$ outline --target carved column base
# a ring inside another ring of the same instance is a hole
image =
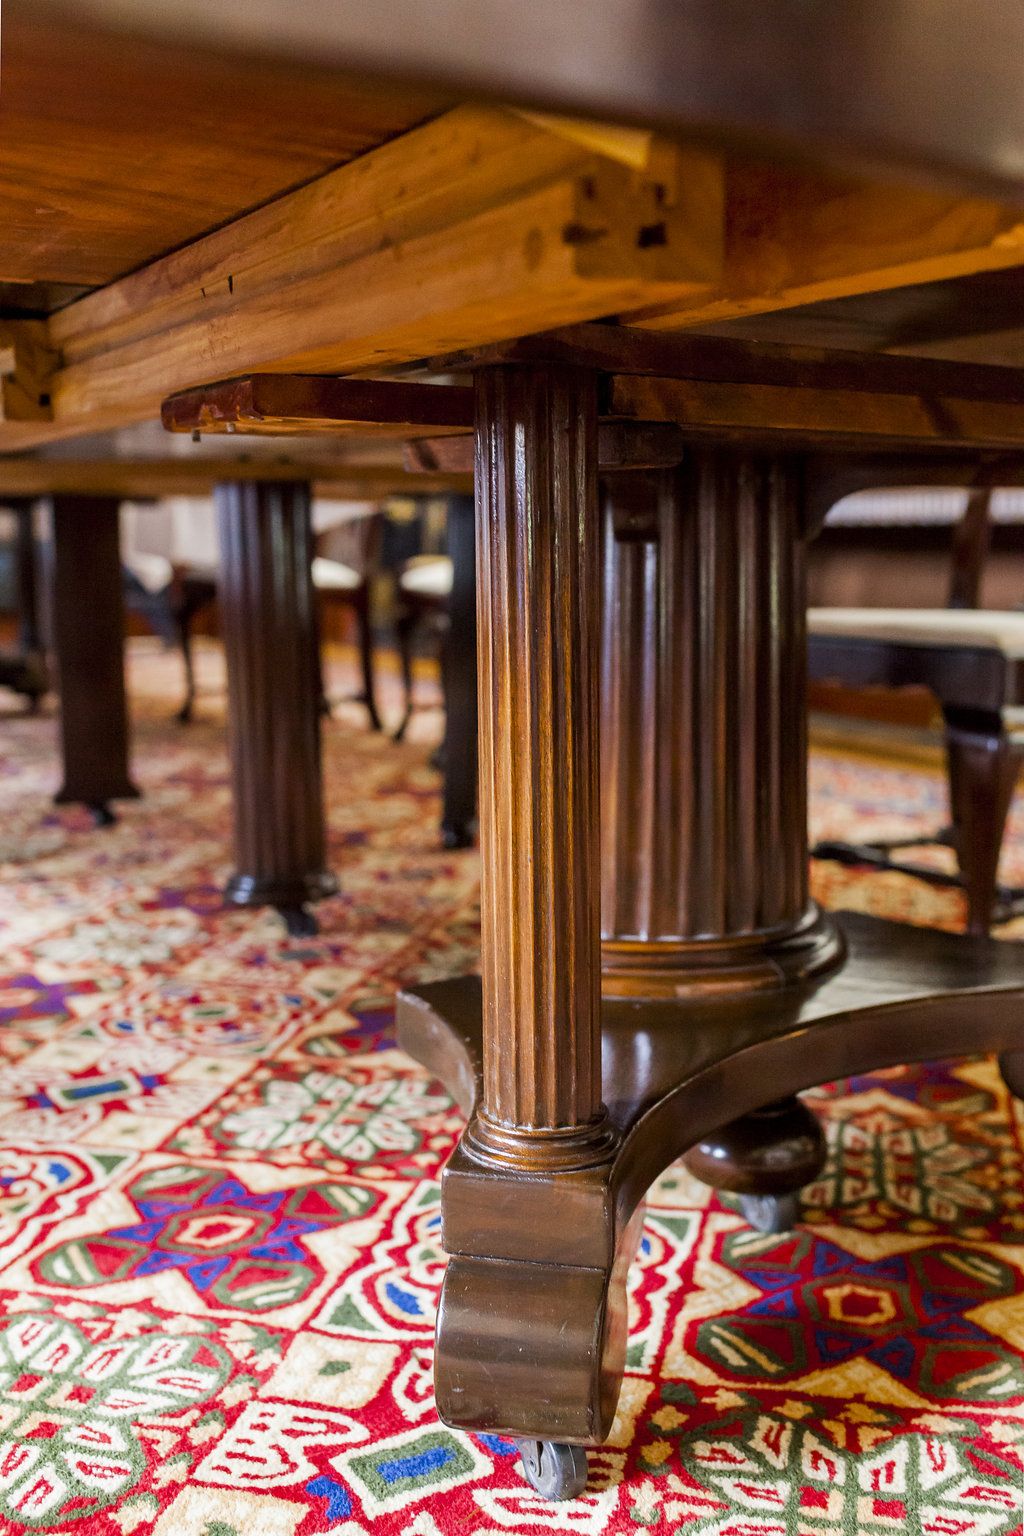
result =
[[[713,939],[698,939],[685,943],[671,942],[603,941],[601,949],[603,995],[607,997],[676,998],[763,990],[812,980],[835,968],[843,960],[844,946],[841,931],[831,915],[812,904],[801,920],[768,933],[753,933]]]

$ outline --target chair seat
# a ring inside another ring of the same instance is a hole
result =
[[[148,594],[154,595],[164,590],[172,580],[173,572],[171,562],[162,555],[140,551],[133,551],[124,556],[124,564]]]
[[[363,584],[363,578],[357,571],[341,562],[315,556],[312,562],[312,577],[314,586],[319,590],[336,591],[354,591]]]
[[[406,564],[399,579],[399,586],[403,591],[422,596],[444,599],[451,594],[453,582],[453,562],[448,556],[416,556]]]
[[[813,608],[808,611],[808,627],[810,635],[887,641],[891,643],[951,648],[980,648],[996,650],[1011,658],[1024,658],[1024,613],[1006,611],[926,609]]]

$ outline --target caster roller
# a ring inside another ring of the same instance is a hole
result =
[[[308,938],[317,937],[319,930],[317,919],[313,912],[303,905],[294,907],[279,907],[278,911],[284,923],[288,935],[293,938]]]
[[[527,1480],[540,1496],[551,1501],[565,1501],[575,1498],[585,1490],[588,1472],[586,1452],[582,1447],[553,1442],[533,1440],[523,1440],[519,1442],[524,1474]]]
[[[795,1193],[781,1195],[744,1194],[739,1197],[740,1207],[744,1217],[753,1228],[765,1234],[780,1234],[790,1231],[797,1221],[799,1212],[799,1199]]]
[[[98,828],[113,826],[118,818],[107,802],[97,802],[86,807],[93,821],[94,826]]]

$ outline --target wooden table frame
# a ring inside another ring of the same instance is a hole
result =
[[[828,7],[754,0],[569,0],[563,7],[479,0],[468,28],[459,1],[407,0],[382,8],[345,0],[315,11],[269,1],[9,0],[15,39],[57,16],[59,37],[123,56],[143,36],[215,73],[219,49],[260,89],[261,71],[285,59],[319,85],[332,68],[500,97],[527,112],[462,104],[374,143],[363,155],[174,247],[150,240],[150,258],[44,315],[0,320],[0,449],[25,451],[53,439],[151,417],[164,396],[242,374],[367,375],[457,367],[473,374],[477,519],[483,974],[406,993],[400,1008],[402,1040],[448,1082],[471,1118],[443,1179],[443,1239],[450,1256],[438,1320],[437,1403],[448,1423],[519,1437],[529,1478],[549,1497],[578,1492],[587,1470],[579,1449],[608,1433],[625,1359],[625,1278],[647,1186],[681,1152],[712,1181],[768,1203],[749,1210],[770,1223],[819,1163],[821,1140],[792,1095],[819,1080],[927,1056],[1000,1048],[1008,1083],[1024,1087],[1023,966],[1017,946],[820,913],[807,898],[802,547],[831,499],[865,481],[862,459],[904,458],[888,481],[959,467],[1024,447],[1024,398],[1018,370],[717,349],[673,333],[830,299],[1020,267],[1024,134],[1019,65],[1024,26],[1017,0],[991,0],[982,28],[971,0],[840,0]],[[674,440],[671,464],[607,451],[626,419]],[[351,388],[328,390],[338,430],[368,425]],[[275,430],[311,417],[262,407],[250,396],[248,424]],[[612,124],[550,118],[550,110],[605,114]],[[604,440],[604,586],[598,492]],[[582,334],[516,338],[598,320]],[[29,279],[37,230],[28,227],[22,256]]]
[[[695,350],[588,326],[459,359],[474,375],[483,974],[403,992],[398,1011],[401,1044],[445,1080],[469,1119],[443,1177],[443,1243],[450,1257],[439,1308],[435,1373],[438,1409],[446,1423],[521,1439],[528,1477],[549,1496],[569,1497],[586,1479],[579,1447],[602,1441],[613,1416],[625,1359],[625,1281],[648,1185],[678,1155],[705,1181],[740,1194],[751,1219],[770,1230],[793,1219],[796,1191],[821,1171],[824,1139],[797,1091],[834,1076],[965,1049],[1004,1050],[1008,1081],[1024,1081],[1019,1017],[1024,966],[1016,947],[821,912],[808,896],[804,547],[836,495],[886,479],[891,459],[857,450],[858,431],[821,404],[820,389],[843,377],[843,364],[728,347]],[[897,409],[889,439],[910,438],[899,467],[905,477],[971,482],[984,448],[957,430],[913,436]],[[852,376],[877,448],[887,414],[872,411],[879,385],[894,399],[934,401],[943,370],[877,359]],[[167,401],[163,418],[176,429],[242,427],[252,391],[211,386]],[[763,402],[753,442],[743,392],[774,367],[781,378],[808,363],[777,416]],[[466,472],[471,441],[451,435],[412,444],[410,464]],[[272,432],[311,427],[289,401],[308,398],[308,380],[277,380]],[[1008,409],[1002,369],[957,374],[961,393]],[[731,389],[730,419],[693,384],[694,372]],[[339,389],[317,425],[350,418],[357,398]],[[628,419],[653,404],[661,420]]]

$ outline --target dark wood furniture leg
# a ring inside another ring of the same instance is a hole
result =
[[[360,701],[365,703],[370,720],[371,729],[380,731],[382,727],[375,699],[373,659],[373,636],[369,585],[365,584],[355,597],[353,603],[356,619],[363,683],[363,690]]]
[[[334,893],[338,881],[327,871],[321,769],[317,611],[311,573],[310,492],[305,482],[246,482],[216,487],[222,567],[219,591],[227,666],[236,871],[226,887],[226,900],[239,906],[276,906],[292,935],[311,935],[318,930],[308,904]]]
[[[574,1493],[585,1483],[586,1461],[571,1445],[598,1436],[624,1359],[625,1311],[601,1304],[602,1278],[575,1239],[582,1208],[590,1205],[613,1146],[600,1086],[597,683],[599,614],[595,376],[555,365],[482,371],[477,379],[480,733],[480,831],[483,862],[483,1076],[478,1109],[445,1175],[443,1216],[449,1264],[439,1311],[436,1376],[439,1411],[448,1422],[468,1425],[501,1420],[507,1432],[530,1441],[525,1455],[541,1484]],[[524,1337],[530,1362],[544,1361],[550,1424],[538,1434],[531,1369],[522,1370]],[[581,1358],[575,1329],[563,1329],[566,1292],[591,1346]]]
[[[9,504],[16,517],[17,527],[15,554],[17,601],[17,641],[15,657],[3,658],[13,672],[4,678],[5,684],[26,696],[30,711],[35,711],[50,685],[44,644],[39,619],[39,565],[33,519],[33,501],[20,500]]]
[[[997,894],[997,868],[1010,804],[1024,757],[1024,744],[1016,743],[1005,729],[1000,712],[945,707],[944,714],[953,839],[967,900],[967,932],[980,934],[990,931]]]
[[[444,776],[441,833],[446,848],[471,847],[477,800],[477,747],[478,725],[476,652],[476,550],[474,497],[461,495],[449,497],[447,508],[447,551],[452,561],[453,581],[448,603],[448,627],[442,652],[442,664],[446,717],[444,747]]]
[[[412,687],[413,683],[412,649],[413,637],[419,616],[414,604],[407,600],[402,602],[395,619],[395,634],[399,655],[405,702],[405,708],[400,722],[393,735],[393,741],[399,743],[404,739],[413,711]]]
[[[1024,1051],[1024,963],[1018,946],[844,914],[840,925],[806,899],[802,466],[799,455],[694,447],[675,476],[660,478],[639,517],[641,537],[619,539],[606,560],[606,604],[617,633],[605,646],[601,1054],[597,1050],[597,929],[593,714],[595,628],[590,390],[584,373],[537,366],[480,375],[477,473],[480,576],[481,821],[484,972],[403,993],[398,1016],[402,1044],[452,1087],[470,1122],[443,1176],[442,1237],[451,1256],[439,1311],[435,1369],[438,1411],[449,1424],[520,1438],[528,1478],[549,1497],[571,1497],[583,1475],[573,1448],[601,1442],[611,1425],[625,1354],[625,1280],[648,1186],[673,1159],[696,1148],[724,1145],[750,1189],[780,1196],[804,1178],[817,1153],[785,1124],[800,1089],[873,1068],[981,1050]],[[783,1145],[785,1185],[764,1185],[772,1145]],[[638,675],[621,656],[644,659]]]
[[[806,827],[806,738],[803,545],[800,536],[799,468],[794,461],[710,450],[692,452],[676,470],[605,476],[602,689],[602,965],[605,996],[666,997],[755,989],[816,974],[833,966],[842,953],[835,930],[809,902]],[[796,1191],[818,1175],[825,1160],[824,1137],[811,1111],[791,1095],[727,1126],[692,1149],[686,1159],[689,1170],[711,1186],[737,1194],[747,1219],[763,1230],[784,1230],[796,1219]]]
[[[182,654],[186,684],[185,697],[176,717],[181,724],[191,723],[197,690],[194,666],[192,625],[197,615],[216,601],[218,584],[206,576],[191,576],[186,572],[177,579],[173,605],[173,615]]]
[[[81,802],[90,810],[98,826],[114,822],[110,801],[140,796],[129,775],[128,718],[124,674],[124,609],[119,546],[119,502],[118,498],[62,495],[52,498],[52,625],[60,694],[60,731],[64,780],[55,798],[57,803]]]

